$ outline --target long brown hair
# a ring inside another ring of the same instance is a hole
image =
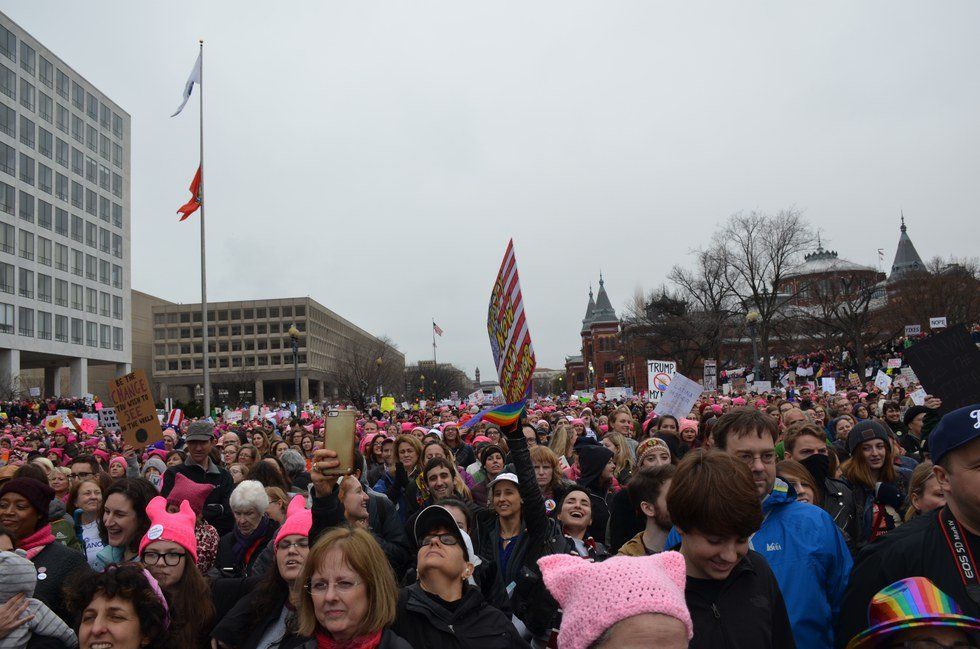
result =
[[[866,461],[860,447],[857,447],[851,457],[841,465],[841,471],[845,479],[852,484],[857,484],[873,491],[877,482],[893,483],[898,479],[893,460],[893,450],[891,442],[888,440],[884,442],[885,450],[885,458],[877,480],[875,478],[870,467]]]
[[[175,647],[191,647],[200,646],[208,641],[208,636],[213,626],[215,611],[209,586],[188,552],[184,557],[185,565],[183,573],[175,585],[164,591],[168,604],[170,617],[172,621],[169,633]]]

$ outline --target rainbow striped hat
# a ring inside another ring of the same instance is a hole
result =
[[[845,649],[870,649],[877,646],[880,641],[902,630],[925,627],[952,627],[972,631],[980,631],[980,620],[963,614],[956,602],[925,577],[911,577],[896,582],[879,591],[872,599],[868,607],[869,628],[852,638]]]

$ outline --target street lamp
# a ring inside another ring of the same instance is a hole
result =
[[[594,370],[593,363],[590,361],[588,364],[588,371],[587,384],[588,382],[587,388],[593,387],[594,383]]]
[[[756,335],[757,324],[761,317],[759,311],[755,309],[750,309],[746,315],[746,322],[751,338],[752,343],[753,371],[754,379],[759,381],[759,370],[757,346]]]
[[[300,376],[298,364],[298,348],[300,332],[293,323],[287,332],[291,342],[293,356],[294,370],[294,386],[296,403],[298,413],[300,406]]]

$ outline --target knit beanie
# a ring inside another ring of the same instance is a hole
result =
[[[557,644],[564,649],[585,649],[593,644],[605,631],[624,619],[647,613],[660,614],[676,618],[685,625],[689,641],[693,636],[693,625],[685,600],[686,571],[684,559],[680,553],[669,551],[643,557],[616,556],[600,563],[593,563],[577,556],[561,554],[549,555],[538,560],[545,584],[560,605],[563,615]],[[603,606],[596,606],[596,602],[602,602]]]
[[[887,429],[879,422],[875,420],[864,420],[857,423],[848,433],[847,442],[848,454],[853,455],[857,447],[865,442],[879,439],[885,443],[887,447],[890,441]]]
[[[165,473],[167,469],[165,462],[155,455],[151,455],[144,463],[140,474],[145,477],[146,472],[148,468],[156,468],[161,475]]]
[[[286,518],[276,534],[275,543],[277,544],[284,538],[291,535],[295,535],[308,536],[312,525],[312,511],[306,508],[306,498],[301,495],[297,495],[292,498],[287,509]]]
[[[29,503],[38,513],[38,526],[49,523],[49,506],[55,495],[54,490],[49,486],[33,478],[19,477],[8,480],[0,488],[0,497],[9,493],[16,493],[27,499]]]
[[[207,498],[214,488],[214,485],[196,482],[181,473],[176,473],[173,487],[167,498],[167,504],[173,506],[179,507],[183,501],[186,501],[194,512],[196,516],[200,516]]]
[[[650,437],[639,444],[636,451],[636,455],[637,463],[641,463],[645,455],[660,449],[667,451],[672,456],[670,448],[665,440],[657,437]]]
[[[188,502],[182,502],[179,512],[172,514],[167,511],[167,499],[161,496],[155,496],[146,507],[146,512],[151,524],[149,528],[141,540],[139,550],[141,555],[147,546],[156,541],[168,541],[178,544],[188,551],[196,563],[197,560],[197,543],[194,531],[196,521],[196,517]]]
[[[128,468],[127,462],[124,456],[116,455],[111,458],[108,465],[111,468],[112,465],[117,463],[121,464],[124,468]]]

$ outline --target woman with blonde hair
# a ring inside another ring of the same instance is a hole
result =
[[[633,457],[627,444],[627,438],[620,433],[616,432],[610,432],[605,435],[602,440],[602,445],[613,452],[613,461],[615,465],[615,478],[621,486],[627,482],[632,474],[635,464]]]
[[[555,507],[557,499],[571,483],[564,479],[564,475],[557,456],[549,447],[539,445],[529,449],[532,462],[534,467],[537,484],[545,501],[546,510],[550,514]]]
[[[311,638],[301,648],[331,647],[338,649],[411,649],[411,645],[387,628],[395,621],[398,598],[398,591],[392,572],[378,567],[387,565],[387,559],[381,548],[368,531],[358,528],[339,527],[324,533],[310,550],[298,580],[301,588],[297,593],[298,633]]]
[[[929,461],[923,461],[913,471],[910,480],[908,496],[909,505],[904,517],[904,522],[908,522],[917,516],[944,506],[946,502],[944,492],[937,482],[933,470],[933,464]]]
[[[574,444],[577,438],[577,435],[571,425],[567,420],[560,420],[556,426],[548,446],[558,458],[565,458],[567,464],[570,465],[574,463]]]

